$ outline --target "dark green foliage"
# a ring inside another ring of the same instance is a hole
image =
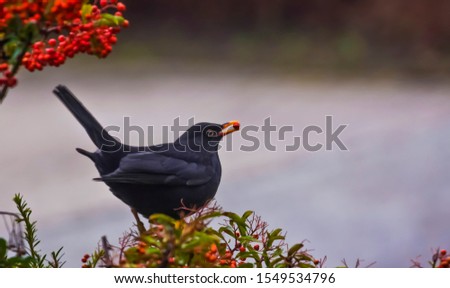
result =
[[[58,250],[51,253],[51,259],[47,261],[47,254],[42,254],[38,247],[40,241],[37,236],[36,221],[32,221],[30,216],[31,216],[32,211],[21,195],[16,194],[13,199],[17,207],[19,214],[17,221],[25,226],[24,239],[28,246],[26,256],[19,256],[11,258],[7,258],[7,246],[4,253],[2,253],[4,247],[0,247],[0,255],[4,255],[5,262],[5,267],[18,267],[41,268],[60,268],[64,263],[62,260],[62,247]],[[13,266],[19,264],[18,266]]]

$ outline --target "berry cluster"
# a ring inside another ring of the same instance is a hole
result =
[[[129,25],[128,21],[124,19],[122,13],[126,10],[126,6],[117,0],[96,0],[91,5],[88,0],[37,0],[33,1],[25,0],[0,0],[0,72],[4,74],[0,77],[0,85],[3,89],[0,102],[6,93],[5,87],[13,87],[17,84],[17,80],[14,76],[22,64],[29,71],[41,70],[46,66],[60,66],[68,59],[79,53],[85,53],[104,58],[112,51],[112,47],[117,41],[117,34]]]
[[[84,263],[82,266],[82,268],[88,268],[90,267],[88,263],[87,263],[90,257],[90,255],[89,254],[85,254],[81,260],[83,264]]]
[[[139,233],[127,233],[119,241],[119,246],[106,245],[100,252],[94,252],[90,260],[83,258],[87,267],[99,267],[98,265],[107,267],[188,268],[200,267],[205,268],[213,267],[236,268],[265,267],[269,268],[306,267],[317,267],[313,257],[307,253],[302,242],[288,247],[281,229],[267,230],[267,224],[251,211],[247,211],[241,216],[231,212],[224,212],[213,202],[187,218],[175,219],[163,214],[154,214],[149,217],[150,226],[147,230],[142,223],[138,223],[142,228]],[[207,226],[213,221],[218,219],[225,220],[217,230]]]
[[[450,256],[447,252],[447,250],[443,249],[439,251],[439,255],[437,256],[440,262],[438,266],[436,267],[441,268],[450,268]]]
[[[3,86],[12,87],[16,86],[17,82],[17,78],[14,77],[12,72],[9,69],[9,65],[6,63],[1,63],[0,66],[0,73],[3,73],[3,77],[0,77],[0,87]]]
[[[245,264],[247,259],[246,252],[249,251],[250,253],[259,251],[261,246],[257,243],[251,243],[254,241],[258,241],[260,235],[256,234],[252,235],[253,241],[248,242],[244,245],[240,242],[238,240],[241,236],[239,232],[235,232],[235,243],[233,248],[229,243],[225,248],[227,249],[219,256],[219,265],[225,267],[235,268]]]

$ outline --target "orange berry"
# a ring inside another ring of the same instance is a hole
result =
[[[212,253],[216,253],[218,251],[217,246],[217,245],[213,243],[211,246],[210,250]]]

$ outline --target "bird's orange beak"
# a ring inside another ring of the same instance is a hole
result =
[[[219,135],[224,136],[231,133],[239,130],[240,129],[240,125],[239,121],[233,120],[234,121],[230,121],[222,125],[222,129]]]

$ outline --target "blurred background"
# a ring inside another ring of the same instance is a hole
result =
[[[91,181],[98,174],[90,160],[76,153],[74,147],[95,150],[83,129],[50,92],[58,84],[65,84],[80,98],[102,124],[124,126],[124,117],[129,116],[131,125],[154,126],[155,135],[146,135],[145,143],[160,143],[162,126],[172,125],[178,116],[184,125],[192,116],[197,121],[223,122],[238,118],[243,126],[262,125],[268,116],[276,127],[292,125],[295,129],[283,142],[271,137],[277,152],[268,151],[263,147],[253,152],[240,151],[239,146],[249,144],[236,132],[232,137],[232,151],[220,151],[224,176],[215,200],[226,210],[240,213],[252,209],[274,228],[280,227],[287,231],[288,242],[294,243],[307,240],[306,246],[316,258],[328,257],[327,266],[338,266],[344,257],[350,265],[360,258],[365,265],[376,261],[375,267],[408,267],[416,257],[425,264],[431,257],[434,248],[450,248],[450,232],[446,227],[450,213],[449,163],[450,155],[450,24],[448,18],[450,1],[312,0],[239,0],[217,1],[199,0],[149,1],[124,1],[131,26],[121,34],[112,54],[104,61],[81,55],[62,67],[37,73],[22,72],[19,76],[19,84],[0,107],[0,129],[3,139],[0,154],[0,210],[16,211],[11,199],[15,193],[21,193],[34,211],[32,217],[37,220],[42,251],[47,252],[64,246],[66,267],[80,267],[83,254],[92,252],[101,236],[106,235],[112,244],[132,225],[133,219],[129,209],[111,194],[105,185]],[[340,151],[336,145],[332,151],[309,152],[304,149],[287,153],[284,148],[310,124],[324,128],[326,115],[332,115],[335,128],[343,123],[349,126],[339,135],[349,151]],[[140,140],[132,133],[129,144],[137,145]],[[0,222],[0,236],[6,235],[5,226]],[[254,133],[260,141],[264,141],[263,133]]]

